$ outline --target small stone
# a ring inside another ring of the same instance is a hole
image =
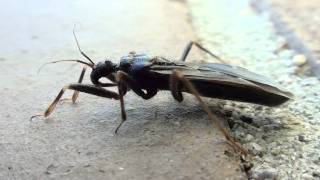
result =
[[[56,168],[57,168],[55,165],[51,164],[47,167],[47,171],[50,171],[55,169]]]
[[[252,117],[248,117],[248,116],[243,115],[239,117],[241,118],[240,119],[244,122],[249,123],[247,124],[251,124],[253,121]]]
[[[241,128],[238,128],[234,133],[235,137],[240,138],[238,139],[243,139],[245,137],[245,133],[242,131],[245,131]]]
[[[280,147],[276,147],[271,150],[271,154],[274,156],[278,156],[281,152],[281,148]]]
[[[255,106],[256,110],[261,111],[259,110],[263,110],[263,106],[259,105]]]
[[[174,125],[180,127],[181,125],[182,124],[178,121],[174,121]]]
[[[250,142],[252,143],[249,143],[249,150],[252,154],[256,155],[260,155],[262,153],[263,149],[260,145],[254,142]]]
[[[298,135],[298,140],[302,142],[309,142],[312,140],[310,138],[302,134]]]
[[[302,158],[300,159],[304,158],[304,155],[301,153],[299,153],[298,156],[298,158]]]
[[[313,178],[314,177],[320,178],[320,171],[314,171],[312,174]]]
[[[222,108],[224,109],[224,113],[225,113],[227,117],[231,117],[232,115],[233,110],[234,112],[234,107],[233,107],[230,105],[226,105]]]
[[[320,157],[316,158],[313,160],[313,164],[314,163],[318,165],[320,165]]]
[[[308,174],[303,174],[302,176],[301,174],[301,179],[310,180],[314,179],[314,177]]]
[[[134,111],[136,108],[132,106],[129,106],[125,108],[127,109],[125,110],[130,111]]]
[[[301,66],[305,64],[306,64],[307,60],[305,56],[301,54],[297,54],[299,55],[295,55],[293,58],[293,63],[297,66]]]
[[[254,138],[251,134],[247,134],[244,139],[245,142],[249,142],[253,140]]]
[[[268,169],[256,171],[253,171],[251,174],[251,179],[257,179],[270,180],[274,180],[278,179],[278,171],[275,169],[272,168]]]

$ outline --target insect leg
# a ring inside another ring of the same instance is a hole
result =
[[[78,84],[81,84],[83,80],[84,75],[86,71],[86,67],[87,68],[85,65],[80,75],[78,82]],[[107,87],[118,86],[114,83],[100,83],[99,86],[102,87]],[[74,93],[72,97],[72,101],[74,104],[77,98],[78,98],[79,92],[80,91],[74,91]]]
[[[179,80],[178,76],[174,75],[174,71],[173,73],[170,77],[170,85],[169,83],[171,93],[175,100],[179,101],[177,102],[181,102],[183,101],[183,97],[181,87],[182,89],[181,84],[182,86],[180,79]]]
[[[200,49],[201,50],[207,53],[213,57],[214,58],[223,63],[224,63],[224,61],[216,55],[207,49],[203,47],[203,46],[196,42],[192,41],[190,41],[186,46],[180,59],[180,61],[185,61],[193,45],[194,45]]]
[[[116,93],[105,89],[101,87],[94,86],[89,84],[82,84],[76,83],[78,84],[71,84],[67,85],[62,88],[57,96],[53,102],[52,102],[44,113],[43,115],[35,115],[30,118],[32,119],[35,117],[41,116],[48,117],[53,111],[56,105],[59,101],[62,96],[67,89],[69,89],[86,93],[102,97],[108,98],[112,98],[117,100],[119,99],[119,95]]]
[[[121,115],[121,120],[117,127],[116,128],[114,132],[116,134],[121,126],[126,120],[126,115],[124,103],[123,97],[125,92],[124,92],[126,87],[124,87],[125,85],[123,81],[123,77],[122,77],[121,73],[117,73],[116,79],[117,79],[118,88],[118,92],[120,101]]]
[[[86,71],[86,66],[84,66],[81,73],[79,78],[78,81],[79,84],[82,83],[84,75]],[[73,95],[72,96],[72,103],[76,103],[75,102],[79,95],[79,91],[74,91]]]
[[[87,68],[88,67],[84,66],[81,72],[80,76],[78,80],[78,84],[81,84],[83,80],[83,78]],[[73,94],[71,99],[73,104],[75,103],[77,98],[78,98],[79,94],[79,93],[80,92],[75,90]],[[106,87],[117,86],[116,84],[112,83],[102,83],[98,85],[101,87]],[[62,99],[59,101],[71,100],[68,98],[64,99]]]
[[[171,76],[171,84],[174,84],[169,87],[173,88],[171,91],[174,97],[176,98],[175,95],[177,95],[182,97],[181,88],[179,91],[179,88],[174,89],[174,87],[175,87],[179,86],[177,84],[179,81],[183,83],[183,84],[189,91],[191,93],[195,96],[204,110],[208,115],[214,126],[218,127],[218,128],[223,134],[227,140],[231,145],[239,150],[244,154],[247,154],[247,150],[242,147],[236,143],[232,136],[228,133],[226,129],[221,125],[217,119],[213,114],[206,103],[203,101],[198,92],[189,80],[186,78],[184,76],[180,71],[176,70],[174,70]]]
[[[152,90],[150,89],[146,90],[147,93],[144,92],[135,80],[126,73],[122,71],[118,71],[116,77],[118,85],[119,94],[121,110],[121,117],[122,117],[121,121],[115,130],[115,133],[117,133],[120,127],[126,119],[126,115],[123,97],[125,92],[125,89],[130,88],[138,95],[142,97],[144,99],[149,99],[156,95],[157,91],[156,90]]]

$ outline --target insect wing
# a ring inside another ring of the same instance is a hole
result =
[[[249,86],[253,88],[259,88],[269,92],[275,94],[289,98],[293,98],[293,94],[289,92],[282,90],[278,84],[267,78],[263,76],[249,71],[243,68],[235,66],[229,66],[231,65],[213,63],[193,64],[181,62],[176,62],[175,65],[164,66],[158,65],[152,66],[151,70],[157,73],[166,74],[170,75],[173,69],[180,70],[189,80],[194,81],[206,81],[209,83],[215,83],[223,85],[223,84],[234,85],[235,87],[244,86]]]

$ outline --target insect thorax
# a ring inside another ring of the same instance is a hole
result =
[[[134,52],[130,52],[127,56],[123,56],[120,61],[120,69],[123,71],[128,72],[128,73],[133,71],[136,72],[140,70],[144,69],[145,66],[152,65],[157,65],[164,66],[175,65],[175,63],[167,58],[159,56],[151,56],[147,54],[137,54]]]

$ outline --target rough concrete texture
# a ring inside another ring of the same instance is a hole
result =
[[[233,1],[229,0],[224,1],[212,0],[202,1],[190,0],[189,7],[192,13],[193,24],[196,28],[198,34],[204,44],[212,49],[224,59],[233,64],[243,66],[250,70],[267,76],[279,82],[282,86],[291,91],[296,95],[294,100],[276,108],[271,108],[241,103],[229,102],[221,101],[221,112],[227,116],[232,128],[234,136],[246,147],[255,155],[248,161],[253,162],[253,166],[248,172],[251,179],[315,179],[319,178],[320,160],[320,130],[320,104],[320,82],[314,77],[307,77],[299,74],[300,68],[295,52],[284,47],[285,39],[276,34],[273,25],[269,20],[269,14],[258,15],[251,9],[250,1],[246,0]]]
[[[144,101],[132,93],[128,93],[125,98],[128,120],[122,127],[118,135],[114,135],[113,131],[120,119],[119,102],[84,94],[80,94],[77,104],[73,105],[69,103],[59,104],[53,114],[47,119],[39,118],[29,121],[30,116],[44,111],[54,98],[62,86],[77,80],[81,69],[80,65],[67,63],[55,64],[45,67],[40,74],[36,75],[39,66],[48,61],[62,59],[84,59],[79,54],[72,35],[73,24],[77,24],[76,32],[83,50],[95,61],[104,60],[106,56],[117,62],[120,57],[132,50],[139,52],[153,52],[171,57],[179,57],[187,41],[195,38],[188,23],[184,4],[179,1],[145,1],[141,0],[105,1],[94,2],[90,1],[45,1],[35,0],[22,2],[16,0],[0,2],[2,8],[0,18],[2,26],[0,30],[0,65],[1,98],[0,105],[0,179],[242,179],[244,173],[240,171],[237,159],[224,155],[225,150],[231,151],[220,132],[212,127],[206,115],[191,96],[187,95],[184,102],[180,104],[174,101],[169,93],[161,92],[154,98],[148,101]],[[193,58],[200,58],[200,54],[192,53]],[[211,101],[212,106],[216,108],[216,103]],[[64,97],[70,97],[70,91]]]

